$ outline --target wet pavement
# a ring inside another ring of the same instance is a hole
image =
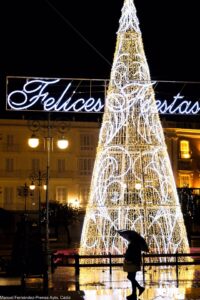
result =
[[[18,293],[18,298],[16,298],[17,293],[17,289],[20,285],[20,278],[0,278],[0,286],[10,289],[11,300],[19,299],[35,299],[42,300],[46,299],[57,300],[61,299],[66,300],[77,300],[81,299],[90,300],[125,300],[127,296],[131,293],[131,289],[130,282],[126,279],[127,274],[122,271],[121,267],[114,267],[111,275],[109,272],[109,268],[81,268],[80,275],[75,277],[74,267],[57,267],[52,276],[47,298],[42,292],[43,283],[41,278],[27,279],[26,286],[25,298]],[[145,286],[145,292],[137,299],[144,300],[191,300],[193,299],[200,300],[200,266],[192,266],[188,267],[179,267],[178,278],[174,267],[166,268],[161,267],[147,268],[143,277],[142,271],[137,273],[137,279],[142,286]],[[1,288],[0,290],[0,299],[7,299],[6,294],[1,294]],[[31,296],[33,298],[27,298]]]
[[[75,277],[70,269],[71,268],[58,268],[55,272],[52,279],[54,283],[54,289],[59,290],[60,288],[60,296],[66,289],[69,291],[74,290],[78,287],[85,295],[83,299],[88,300],[98,299],[99,300],[120,300],[125,299],[131,292],[131,287],[130,282],[126,279],[127,274],[122,271],[120,267],[114,268],[111,275],[108,268],[82,268],[79,277]],[[146,269],[145,276],[140,272],[137,273],[137,279],[139,283],[145,287],[145,291],[140,297],[140,299],[156,300],[191,299],[200,299],[200,267],[195,267],[179,267],[178,280],[177,278],[175,268],[152,268]]]
[[[108,267],[102,268],[81,268],[79,277],[75,276],[75,272],[73,267],[57,267],[53,273],[50,287],[48,293],[48,298],[41,298],[41,300],[51,299],[52,300],[77,300],[81,299],[90,300],[126,300],[127,295],[131,294],[131,285],[121,267],[112,267],[113,273],[110,275]],[[142,272],[137,272],[137,278],[141,285],[145,286],[145,291],[140,298],[142,300],[190,300],[200,300],[200,264],[199,266],[185,267],[179,267],[178,280],[176,276],[175,268],[165,268],[161,267],[151,268],[145,267],[146,272],[144,278]],[[40,300],[39,296],[47,295],[43,293],[43,280],[40,278],[33,278],[26,280],[26,290],[22,292],[21,289],[21,282],[20,278],[5,278],[0,276],[0,299],[4,300],[7,295],[11,295],[14,297],[9,300],[16,300],[15,295],[21,295],[22,293],[21,299],[28,299],[29,295],[33,296],[32,300],[36,299]],[[66,243],[51,242],[51,249],[63,249]],[[1,244],[1,255],[7,254],[6,244]],[[200,253],[199,242],[192,251],[192,252]],[[23,294],[27,296],[26,298],[23,298]],[[77,248],[75,244],[73,249]]]
[[[48,297],[43,291],[43,280],[39,278],[26,279],[26,287],[25,291],[21,291],[21,279],[12,277],[8,278],[0,276],[0,300],[18,300],[23,299],[34,300],[78,300],[82,299],[87,300],[126,300],[126,298],[131,292],[131,285],[121,267],[113,267],[110,275],[108,267],[100,268],[80,268],[80,275],[76,277],[74,267],[57,267],[52,275],[50,286],[48,292]],[[168,268],[160,267],[149,268],[145,266],[145,276],[140,272],[137,273],[137,279],[142,286],[145,286],[145,290],[139,299],[144,300],[200,300],[200,264],[199,266],[179,267],[178,278],[176,272],[175,267]],[[63,249],[65,244],[58,245],[58,242],[50,246],[53,249]],[[200,253],[200,248],[191,248],[191,252],[195,252]],[[2,248],[1,255],[7,254],[7,249]],[[194,246],[199,246],[199,244]],[[28,298],[30,296],[33,298]]]

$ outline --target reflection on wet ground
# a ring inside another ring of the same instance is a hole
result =
[[[120,267],[112,268],[112,274],[109,273],[109,268],[91,268],[81,267],[79,276],[75,276],[74,267],[57,267],[51,278],[51,288],[49,291],[49,295],[61,296],[55,299],[61,299],[76,300],[80,299],[91,300],[125,300],[127,296],[131,293],[131,287],[130,283],[126,277],[127,275]],[[175,267],[165,268],[162,267],[146,268],[144,275],[144,277],[142,272],[137,272],[137,279],[141,285],[145,286],[145,290],[139,299],[142,300],[192,300],[200,300],[200,266],[190,266],[188,267],[179,267],[177,274]],[[38,295],[39,289],[42,289],[42,278],[35,279],[28,279],[26,285],[28,290],[33,294]],[[0,278],[0,286],[13,285],[19,286],[20,282],[19,278]]]
[[[120,300],[125,299],[131,292],[130,284],[126,277],[128,275],[122,271],[121,268],[114,268],[111,275],[108,268],[81,268],[79,277],[74,277],[74,272],[72,268],[66,268],[58,267],[52,277],[54,289],[60,290],[60,294],[64,293],[64,290],[72,291],[78,289],[85,292],[84,300],[91,300],[100,299],[104,300],[108,299],[112,300],[116,299]],[[177,275],[175,268],[152,268],[146,269],[144,278],[142,272],[137,272],[137,279],[141,285],[145,285],[145,292],[140,297],[140,299],[157,300],[172,300],[200,299],[200,267],[188,266],[190,267],[179,267]]]

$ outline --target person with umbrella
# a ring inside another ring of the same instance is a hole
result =
[[[128,296],[127,297],[128,300],[137,300],[137,288],[139,291],[139,296],[144,292],[145,288],[140,285],[136,279],[136,272],[140,270],[141,269],[142,257],[142,251],[149,252],[149,249],[147,244],[144,238],[134,230],[119,230],[118,233],[129,242],[128,247],[125,254],[125,263],[128,263],[127,262],[131,264],[131,268],[129,269],[124,269],[125,272],[128,272],[127,278],[130,280],[132,287],[132,294]]]

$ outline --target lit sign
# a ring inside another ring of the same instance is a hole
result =
[[[181,96],[179,92],[177,95],[173,97],[173,99],[172,103],[168,103],[168,101],[167,100],[161,101],[163,100],[156,100],[157,107],[160,114],[190,114],[194,115],[199,113],[200,109],[200,105],[199,101],[195,101],[195,102],[187,100],[184,100],[184,96]]]
[[[76,98],[76,90],[72,90],[72,82],[68,83],[59,95],[49,92],[52,90],[52,86],[56,86],[60,83],[60,79],[51,80],[36,79],[27,81],[24,85],[22,90],[15,90],[9,93],[7,99],[7,104],[10,109],[19,111],[24,110],[29,110],[32,108],[42,106],[44,111],[65,112],[101,112],[104,106],[100,98],[96,99],[92,97],[85,98],[81,97]]]
[[[108,80],[70,79],[42,79],[30,78],[32,79],[9,77],[7,81],[7,97],[6,110],[24,111],[36,111],[57,112],[98,113],[102,113],[104,108],[105,92],[108,84]],[[179,92],[173,90],[174,95],[170,91],[165,99],[165,93],[158,89],[159,81],[156,81],[156,103],[159,114],[168,114],[195,115],[200,113],[200,101],[189,100]],[[167,82],[168,85],[173,83]],[[177,84],[181,84],[178,81]],[[163,89],[163,82],[162,84],[161,83]]]

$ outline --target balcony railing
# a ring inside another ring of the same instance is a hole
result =
[[[21,149],[19,144],[3,144],[1,145],[0,146],[0,152],[20,152],[21,150]]]
[[[178,165],[178,169],[181,170],[185,170],[189,171],[193,170],[192,161],[192,159],[186,159],[188,160],[180,159],[179,158]]]
[[[21,178],[26,178],[28,179],[33,172],[33,170],[11,170],[13,171],[0,170],[0,178],[16,178],[20,179]],[[51,170],[50,175],[50,177],[55,179],[56,178],[74,178],[78,175],[76,171],[69,170],[60,172],[59,171]]]

